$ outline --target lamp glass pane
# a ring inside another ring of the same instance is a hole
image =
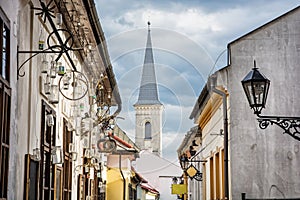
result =
[[[265,83],[266,82],[253,82],[253,87],[254,101],[257,107],[258,106],[263,106],[264,100]]]
[[[263,107],[265,107],[268,94],[269,86],[270,86],[270,82],[268,80],[265,84],[264,98]]]
[[[251,94],[253,94],[251,82],[245,82],[244,84],[243,82],[243,87],[247,97],[247,99],[251,107],[253,107],[254,101],[253,95]]]

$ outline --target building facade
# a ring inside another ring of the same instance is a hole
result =
[[[244,93],[241,81],[251,69],[255,59],[257,68],[271,80],[266,106],[261,115],[290,116],[300,116],[298,87],[299,79],[299,53],[300,33],[299,24],[300,8],[298,7],[228,44],[228,65],[211,76],[207,84],[201,93],[190,116],[201,130],[201,138],[195,139],[201,143],[195,149],[195,155],[206,161],[200,167],[203,177],[201,189],[201,199],[225,199],[227,186],[229,199],[241,199],[244,192],[248,198],[254,199],[273,198],[300,198],[299,165],[299,142],[287,134],[283,134],[284,130],[276,125],[270,125],[265,129],[260,129],[256,117],[250,108]],[[212,90],[211,80],[214,76],[217,80],[213,86],[220,94],[224,94],[225,99]],[[225,115],[228,115],[228,128],[226,132]],[[226,178],[226,162],[228,171],[228,178]],[[226,159],[226,148],[228,146],[228,156]],[[194,194],[194,189],[191,188],[190,193]],[[226,141],[226,133],[229,139]]]
[[[0,2],[1,69],[0,84],[0,128],[1,139],[0,148],[0,172],[1,178],[0,185],[0,199],[105,199],[106,169],[106,161],[111,149],[109,145],[114,145],[116,139],[109,137],[114,124],[113,119],[119,112],[121,102],[116,83],[108,55],[103,32],[98,19],[94,1],[49,1],[32,1],[14,0]],[[118,106],[115,113],[108,115],[102,114],[113,106]]]

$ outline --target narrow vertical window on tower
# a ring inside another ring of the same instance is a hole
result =
[[[146,122],[145,125],[145,139],[152,139],[151,132],[151,123],[150,122]]]

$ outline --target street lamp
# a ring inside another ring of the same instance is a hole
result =
[[[266,129],[270,125],[275,124],[280,127],[284,130],[283,134],[287,133],[296,140],[300,141],[300,117],[294,117],[272,116],[264,116],[260,115],[263,108],[265,108],[266,101],[270,84],[270,80],[258,71],[258,68],[256,67],[256,63],[254,60],[254,68],[246,76],[241,82],[248,101],[250,106],[254,111],[254,112],[258,117],[259,127],[262,129]]]
[[[189,160],[187,156],[184,155],[180,157],[180,164],[185,173],[192,179],[194,179],[198,181],[202,181],[202,173],[191,163],[208,162],[205,160]]]
[[[187,157],[185,156],[181,156],[180,160],[180,164],[182,168],[184,171],[188,168],[189,162]]]

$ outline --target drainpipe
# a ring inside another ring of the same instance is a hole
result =
[[[121,164],[121,152],[119,155],[119,167],[120,173],[122,177],[123,181],[123,200],[126,200],[126,181],[124,175],[122,171]]]
[[[27,154],[30,154],[31,132],[31,120],[32,120],[31,116],[32,112],[31,112],[32,94],[32,66],[33,64],[31,60],[30,59],[29,66],[29,79],[28,86],[29,84],[28,101],[28,111],[27,115],[28,119],[28,125],[27,129],[28,133],[27,138]],[[30,29],[32,34],[30,36],[30,49],[33,49],[33,23],[30,23]],[[30,14],[30,21],[33,22],[34,13],[33,9],[31,9]],[[32,6],[34,5],[30,2],[29,5]]]
[[[209,78],[211,90],[215,93],[221,96],[222,96],[223,102],[223,112],[224,130],[224,175],[225,181],[224,179],[225,187],[225,199],[229,200],[229,185],[228,166],[228,125],[227,106],[227,95],[226,93],[222,91],[217,89],[215,85],[216,84],[217,76],[216,74],[212,74]]]

